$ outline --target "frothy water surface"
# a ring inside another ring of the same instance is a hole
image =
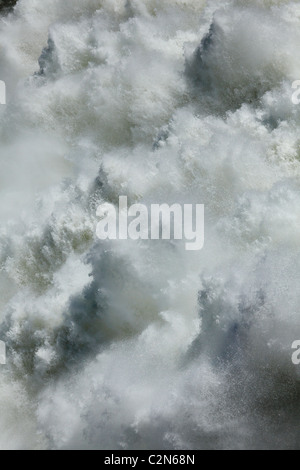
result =
[[[0,366],[0,448],[7,449],[203,449],[299,448],[299,372],[291,360],[291,344],[300,337],[300,183],[299,142],[300,107],[292,103],[292,81],[300,79],[300,3],[284,0],[56,0],[19,0],[13,12],[0,21],[0,79],[7,83],[7,106],[0,106],[0,192],[0,338],[7,344],[7,366]],[[206,205],[205,249],[198,252],[186,252],[183,242],[156,241],[100,242],[96,236],[96,207],[105,202],[115,204],[121,194],[134,203],[186,202]]]

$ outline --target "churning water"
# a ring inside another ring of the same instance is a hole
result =
[[[300,338],[300,107],[292,103],[292,81],[300,79],[300,3],[284,0],[38,0],[19,0],[14,11],[0,18],[0,79],[7,83],[7,106],[0,106],[0,263],[0,338],[7,346],[7,365],[0,367],[0,447],[4,449],[91,449],[199,449],[300,448],[300,373],[291,361],[291,343]],[[188,252],[180,241],[98,241],[96,208],[103,203],[116,204],[122,194],[132,203],[182,203],[205,204],[205,246],[201,252]]]

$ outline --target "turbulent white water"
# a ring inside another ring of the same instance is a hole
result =
[[[19,0],[13,13],[0,19],[0,79],[7,83],[7,106],[0,106],[0,193],[0,339],[7,343],[7,366],[0,366],[0,449],[199,449],[300,448],[300,373],[291,361],[291,343],[300,338],[300,166],[299,138],[300,108],[292,103],[292,81],[300,79],[300,2],[270,0]],[[116,203],[120,195],[126,195],[132,203],[189,202],[206,205],[205,248],[198,252],[185,251],[183,242],[100,242],[96,236],[96,207],[103,202]]]

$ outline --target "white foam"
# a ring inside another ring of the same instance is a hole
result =
[[[298,447],[297,373],[291,362],[291,343],[299,337],[299,175],[299,140],[300,108],[292,104],[292,82],[300,77],[299,27],[300,17],[299,3],[289,1],[212,1],[206,6],[198,0],[85,0],[19,0],[14,13],[2,20],[0,27],[0,79],[7,81],[7,107],[1,108],[0,245],[1,272],[0,339],[7,343],[7,365],[0,368],[0,448],[102,448],[109,449]],[[199,253],[186,253],[183,243],[155,242],[99,242],[96,237],[96,209],[101,202],[115,203],[120,195],[145,204],[182,202],[206,204],[205,248]]]

